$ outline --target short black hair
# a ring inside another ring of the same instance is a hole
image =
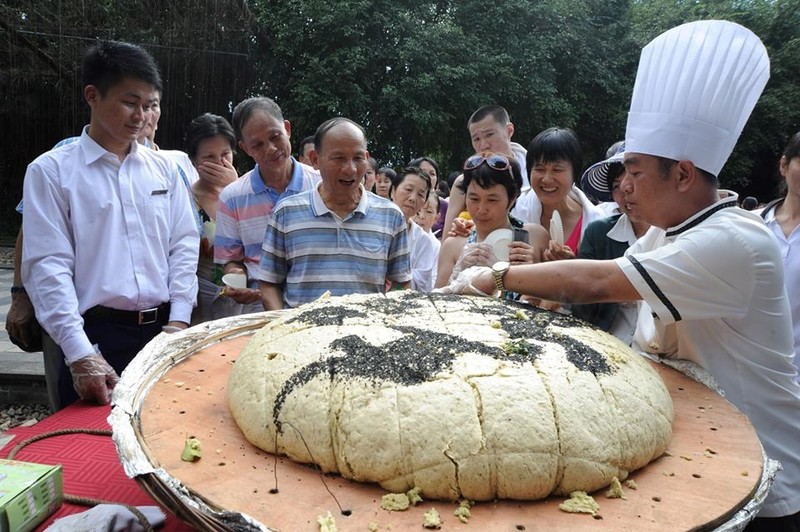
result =
[[[322,142],[325,136],[330,130],[339,125],[344,123],[348,123],[353,125],[360,130],[366,142],[366,133],[362,127],[351,119],[343,117],[334,117],[324,122],[319,126],[314,135],[314,143],[316,151],[319,152],[322,150]]]
[[[551,127],[540,132],[530,143],[527,149],[526,160],[527,169],[530,176],[533,167],[540,163],[550,163],[564,160],[572,164],[573,182],[577,181],[582,174],[582,150],[577,136],[571,128]]]
[[[424,182],[426,186],[426,202],[431,192],[432,182],[430,175],[424,170],[416,166],[408,166],[404,168],[392,178],[392,183],[389,192],[389,197],[393,198],[393,193],[397,187],[399,187],[408,175],[415,175],[420,177]]]
[[[422,162],[426,162],[431,165],[434,169],[436,173],[437,184],[442,178],[439,167],[437,163],[433,158],[425,156],[421,156],[423,157],[418,157],[410,161],[407,166],[412,167],[420,167]]]
[[[304,138],[303,138],[299,145],[298,152],[298,158],[302,157],[304,154],[304,150],[306,145],[310,144],[314,145],[314,139],[313,135],[310,135]]]
[[[158,67],[153,57],[140,46],[126,42],[99,40],[88,47],[83,57],[81,69],[82,82],[84,87],[91,85],[96,87],[102,97],[108,90],[125,78],[140,80],[153,86],[160,93],[162,89],[162,81]]]
[[[509,114],[504,107],[494,104],[485,105],[476,110],[470,117],[467,123],[467,128],[474,123],[478,122],[491,115],[497,123],[503,126],[507,125],[510,121]]]
[[[381,174],[384,175],[389,178],[392,182],[393,183],[397,176],[396,172],[391,168],[389,167],[382,167],[376,172],[376,176]]]
[[[505,188],[508,194],[509,201],[512,205],[521,191],[523,182],[519,163],[512,157],[507,157],[511,168],[511,173],[507,170],[496,170],[492,168],[487,164],[481,164],[476,167],[463,172],[464,179],[455,186],[466,195],[469,184],[473,181],[482,188],[486,189],[494,185],[499,184]]]
[[[667,157],[655,156],[657,158],[659,166],[659,171],[662,178],[666,178],[674,165],[678,163],[678,161]],[[695,166],[696,169],[707,182],[713,185],[718,185],[717,177],[707,171]]]
[[[742,208],[746,210],[752,210],[758,207],[758,199],[752,196],[746,196],[742,202]]]
[[[792,136],[785,147],[783,151],[782,156],[786,158],[787,162],[795,157],[800,156],[800,130]]]
[[[281,122],[283,122],[284,118],[281,110],[277,103],[273,100],[267,97],[260,96],[246,99],[236,105],[233,112],[232,119],[232,123],[236,137],[240,142],[242,139],[242,130],[247,121],[258,111],[263,112]]]
[[[226,119],[221,116],[210,113],[205,113],[192,120],[187,128],[184,140],[184,146],[190,159],[194,162],[200,143],[206,139],[221,136],[225,138],[229,143],[232,149],[235,150],[236,144],[236,138],[232,126]]]

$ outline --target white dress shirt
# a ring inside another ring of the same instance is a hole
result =
[[[794,229],[787,238],[775,217],[775,207],[766,213],[764,218],[767,225],[777,238],[785,268],[785,284],[790,306],[793,325],[794,343],[794,363],[800,373],[800,225]],[[800,384],[800,374],[795,378]]]
[[[409,227],[408,234],[408,239],[410,255],[412,277],[411,286],[412,289],[427,293],[432,292],[435,282],[440,244],[432,234],[428,233],[415,223],[412,222]]]
[[[40,156],[27,167],[23,190],[25,209],[23,219],[24,244],[22,266],[22,277],[40,323],[64,352],[67,360],[72,361],[93,353],[94,349],[83,330],[82,314],[97,304],[123,310],[141,310],[155,307],[167,301],[171,303],[170,320],[189,323],[197,292],[196,272],[199,246],[199,238],[188,196],[175,163],[166,157],[133,143],[130,152],[122,162],[91,139],[85,127],[79,141],[50,151]]]

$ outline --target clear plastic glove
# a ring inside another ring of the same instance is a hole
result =
[[[84,512],[61,518],[57,520],[47,528],[44,532],[139,532],[145,530],[137,517],[125,506],[119,505],[102,504]],[[146,518],[152,527],[162,526],[166,520],[166,515],[156,506],[138,506],[137,508]]]
[[[496,291],[494,283],[494,279],[491,268],[474,266],[464,270],[446,286],[433,291],[434,293],[449,294],[474,295],[486,297],[491,297]]]
[[[111,393],[119,380],[118,375],[99,352],[67,364],[74,380],[73,381],[74,387],[80,398],[102,405],[110,404]]]
[[[454,281],[463,271],[471,267],[478,266],[491,266],[498,260],[494,253],[491,245],[483,243],[471,243],[465,245],[454,267],[450,277],[450,282]]]

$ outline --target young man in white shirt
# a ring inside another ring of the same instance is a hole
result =
[[[79,398],[107,405],[119,374],[142,347],[163,330],[174,331],[188,326],[197,291],[196,273],[199,238],[191,207],[175,162],[137,144],[161,89],[160,73],[152,57],[140,47],[126,43],[101,41],[89,47],[83,59],[82,72],[85,98],[91,110],[91,120],[78,141],[42,154],[27,167],[23,191],[24,198],[22,279],[45,332],[45,366],[52,409],[60,409]]]

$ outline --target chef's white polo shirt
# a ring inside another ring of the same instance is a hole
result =
[[[759,216],[736,207],[736,197],[730,197],[719,201],[664,233],[662,246],[650,251],[622,257],[615,261],[652,311],[656,329],[661,330],[673,323],[677,343],[677,357],[696,361],[714,376],[726,398],[743,412],[752,423],[769,457],[780,461],[783,465],[759,515],[763,517],[786,516],[800,511],[800,386],[795,380],[792,327],[788,302],[785,296],[783,262],[776,241]]]

